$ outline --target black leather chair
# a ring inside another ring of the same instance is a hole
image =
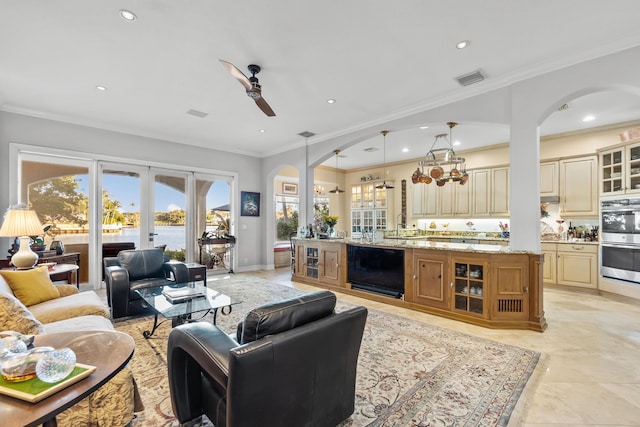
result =
[[[321,291],[253,309],[239,325],[235,340],[210,323],[200,322],[181,325],[171,330],[168,341],[168,359],[169,381],[173,411],[181,425],[189,425],[205,414],[216,427],[276,426],[289,427],[293,426],[334,427],[354,412],[356,369],[367,313],[366,307],[358,307],[338,313],[334,312],[336,298],[332,292]]]
[[[177,283],[189,282],[189,272],[186,264],[177,262],[168,262],[161,248],[152,248],[150,249],[128,250],[121,250],[116,257],[107,257],[103,259],[108,304],[111,308],[111,315],[113,319],[144,313],[148,308],[145,302],[135,291],[138,289],[162,285],[170,281]]]

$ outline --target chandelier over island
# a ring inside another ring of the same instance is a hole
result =
[[[448,122],[449,130],[449,139],[447,139],[447,134],[437,134],[432,145],[424,160],[420,161],[417,169],[412,175],[412,181],[414,184],[419,183],[429,184],[435,182],[437,186],[444,186],[447,182],[451,183],[458,182],[463,185],[467,182],[469,177],[466,170],[465,158],[457,156],[453,149],[451,136],[453,127],[457,126],[457,122]],[[440,140],[443,140],[446,146],[442,148],[435,148]]]

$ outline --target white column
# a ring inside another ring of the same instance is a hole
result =
[[[518,111],[514,108],[511,124],[510,153],[510,175],[509,179],[510,187],[510,247],[517,250],[540,251],[540,216],[539,173],[540,154],[539,127],[532,118],[532,114],[525,114],[523,110]]]

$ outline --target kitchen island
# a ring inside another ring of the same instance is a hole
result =
[[[542,278],[543,256],[539,253],[512,250],[506,246],[483,244],[451,243],[406,239],[386,239],[374,242],[343,239],[311,239],[295,238],[295,264],[292,280],[394,305],[495,329],[526,329],[542,332],[547,326],[543,311]]]

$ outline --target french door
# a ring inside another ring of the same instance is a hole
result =
[[[162,247],[171,253],[171,257],[191,262],[198,260],[197,238],[213,228],[233,234],[233,211],[232,198],[235,175],[223,175],[138,165],[114,161],[100,161],[88,158],[80,158],[77,153],[39,152],[21,147],[11,152],[17,167],[12,175],[17,177],[16,186],[11,186],[10,199],[14,202],[29,204],[35,210],[43,224],[51,226],[43,234],[47,248],[53,240],[62,240],[66,252],[80,252],[80,281],[99,287],[102,280],[102,244],[112,242],[133,242],[136,248]]]
[[[190,173],[156,168],[106,162],[101,164],[101,172],[103,215],[101,226],[102,242],[133,242],[137,248],[161,247],[167,251],[186,251],[188,246],[187,235],[193,235],[192,226],[187,218],[192,209],[187,209],[187,200],[191,199],[189,192]]]

